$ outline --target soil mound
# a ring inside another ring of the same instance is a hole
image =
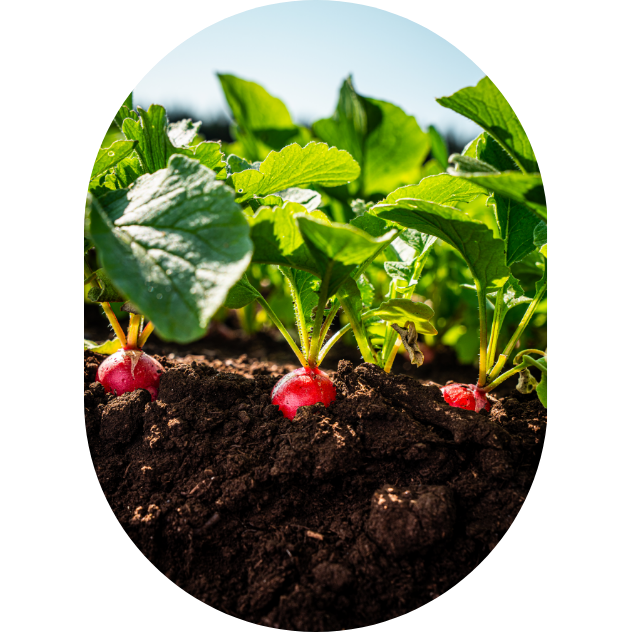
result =
[[[534,395],[509,397],[495,401],[489,415],[449,408],[437,387],[403,375],[388,375],[373,365],[341,361],[333,377],[338,397],[328,408],[318,405],[300,409],[294,421],[286,420],[270,402],[270,393],[279,376],[291,368],[241,358],[226,363],[188,356],[180,361],[158,356],[165,369],[156,402],[144,390],[114,398],[93,380],[102,357],[86,351],[84,378],[87,434],[96,471],[105,494],[120,523],[145,556],[178,586],[214,608],[254,623],[289,630],[324,631],[356,628],[382,622],[416,609],[454,586],[485,558],[508,529],[525,500],[539,462],[546,425],[546,411]]]

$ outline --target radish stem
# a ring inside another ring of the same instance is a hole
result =
[[[138,343],[139,348],[142,348],[145,344],[150,335],[153,332],[154,328],[153,322],[149,321],[142,331],[142,333],[139,338]]]
[[[138,349],[138,336],[142,318],[139,314],[130,314],[130,319],[128,327],[127,344],[127,349]]]

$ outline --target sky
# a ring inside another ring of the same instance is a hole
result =
[[[337,101],[339,88],[345,77],[352,73],[355,89],[362,95],[392,102],[416,117],[423,129],[431,123],[444,133],[451,132],[460,140],[467,141],[479,134],[477,126],[468,120],[438,105],[434,98],[448,95],[463,87],[475,84],[485,75],[478,67],[450,43],[414,22],[384,11],[360,5],[322,0],[305,0],[268,6],[245,12],[204,29],[181,44],[152,68],[134,90],[134,104],[147,107],[152,103],[162,104],[169,110],[185,110],[201,120],[209,120],[221,113],[230,114],[215,73],[229,73],[261,84],[268,92],[284,101],[295,121],[303,123],[330,116]]]

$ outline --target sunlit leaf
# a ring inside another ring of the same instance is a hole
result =
[[[252,249],[247,222],[230,189],[216,180],[213,172],[194,160],[183,156],[172,156],[166,169],[139,178],[130,190],[112,192],[94,204],[91,214],[91,233],[108,276],[153,323],[163,338],[185,343],[203,336],[211,317],[224,301],[229,290],[241,277],[249,263]]]

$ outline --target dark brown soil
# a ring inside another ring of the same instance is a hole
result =
[[[281,629],[317,631],[351,629],[384,621],[416,609],[454,586],[486,557],[511,525],[531,486],[540,457],[546,426],[546,412],[535,396],[513,395],[495,402],[489,415],[449,408],[437,387],[405,375],[387,375],[375,366],[341,361],[333,377],[339,395],[328,409],[319,405],[301,409],[293,422],[284,419],[270,401],[270,392],[279,375],[294,367],[240,358],[224,362],[191,355],[181,360],[158,357],[165,367],[157,402],[141,390],[117,398],[107,395],[94,380],[101,356],[85,352],[85,410],[88,439],[97,474],[110,505],[124,529],[149,560],[178,586],[214,608],[252,622]]]

